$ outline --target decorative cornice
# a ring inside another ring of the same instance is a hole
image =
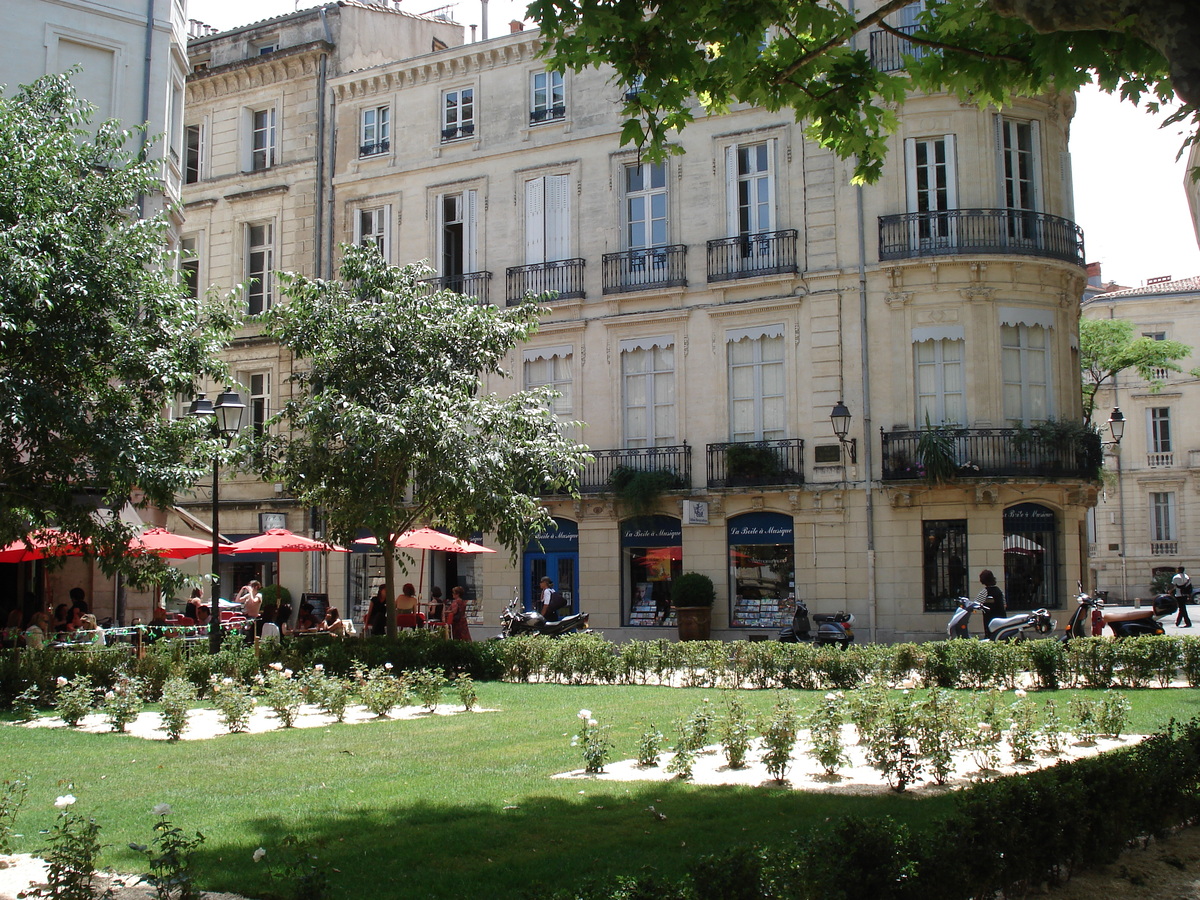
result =
[[[964,300],[971,301],[993,301],[996,289],[990,287],[972,286],[959,288],[959,294]]]
[[[454,56],[448,56],[446,51],[441,51],[436,58],[424,57],[407,65],[394,64],[394,68],[374,68],[344,76],[331,86],[337,100],[344,101],[390,93],[441,81],[460,79],[510,65],[523,65],[537,57],[542,45],[540,33],[534,32],[524,39],[497,45],[490,42],[480,50],[479,44],[466,45],[467,51]]]
[[[321,56],[334,50],[333,45],[323,41],[317,41],[264,56],[245,59],[226,65],[194,72],[186,80],[187,103],[212,100],[234,93],[257,89],[306,77],[316,77]]]
[[[246,200],[267,196],[287,193],[290,189],[289,184],[276,184],[259,188],[255,188],[224,195],[225,200],[231,202]]]

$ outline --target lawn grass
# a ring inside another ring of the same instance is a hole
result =
[[[613,760],[635,756],[640,735],[654,724],[672,740],[675,720],[691,712],[707,697],[720,713],[720,691],[629,686],[579,686],[479,683],[480,704],[501,712],[280,731],[173,744],[113,734],[94,735],[62,729],[0,729],[2,778],[29,775],[30,794],[17,823],[17,850],[37,852],[54,817],[53,799],[68,792],[79,798],[75,809],[100,821],[106,863],[122,871],[140,871],[141,860],[126,845],[150,841],[155,803],[170,803],[172,821],[207,838],[197,860],[202,889],[235,891],[251,896],[288,892],[266,872],[283,837],[291,832],[307,840],[334,878],[334,897],[518,898],[534,887],[567,887],[589,877],[650,871],[669,876],[686,872],[695,856],[750,842],[784,842],[790,835],[841,814],[888,815],[920,827],[948,811],[952,797],[901,795],[853,797],[766,788],[710,787],[678,783],[625,783],[551,779],[550,774],[581,767],[579,749],[569,747],[581,707],[612,728]],[[1200,714],[1200,692],[1188,690],[1127,691],[1133,707],[1129,731],[1145,733]],[[765,714],[776,700],[775,692],[743,691],[739,696],[750,710]],[[1065,718],[1069,696],[1102,692],[1065,691],[1030,694],[1033,700],[1054,697]],[[806,710],[820,693],[787,692]],[[256,865],[250,857],[259,845],[267,849],[267,859]]]

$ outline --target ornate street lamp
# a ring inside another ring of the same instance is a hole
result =
[[[215,405],[202,393],[195,398],[188,411],[190,415],[209,419],[214,437],[222,438],[227,449],[241,428],[242,414],[245,408],[238,393],[228,387],[218,397]],[[212,579],[212,590],[210,604],[210,652],[219,652],[221,641],[219,573],[220,553],[219,520],[219,491],[220,457],[217,453],[213,459],[212,500],[212,557],[211,561]]]
[[[843,451],[848,455],[851,464],[856,464],[856,438],[847,438],[851,416],[850,412],[842,400],[839,400],[831,412],[830,417],[834,433],[842,447]]]
[[[1108,424],[1112,438],[1112,440],[1104,443],[1111,445],[1119,445],[1122,439],[1125,427],[1126,420],[1119,407],[1114,407],[1108,420]]]

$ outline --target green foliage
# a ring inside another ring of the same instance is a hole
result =
[[[287,603],[291,604],[291,594],[289,589],[280,584],[274,583],[263,587],[261,592],[263,605],[265,606],[273,604],[277,606]]]
[[[55,803],[60,812],[47,837],[48,849],[40,855],[45,859],[47,868],[46,883],[33,885],[28,891],[18,893],[18,898],[51,898],[55,900],[105,900],[113,895],[111,888],[100,891],[95,884],[96,868],[101,849],[99,837],[100,828],[95,819],[72,813],[72,807],[76,800],[72,795],[59,796]]]
[[[261,692],[263,701],[274,713],[283,728],[293,727],[303,701],[300,685],[291,669],[284,667],[282,663],[275,662],[271,664],[264,676]]]
[[[1117,651],[1115,643],[1102,637],[1073,638],[1067,646],[1068,658],[1070,662],[1072,679],[1073,684],[1094,688],[1108,688],[1112,683],[1117,660]]]
[[[114,732],[124,732],[126,726],[137,720],[142,708],[141,683],[136,679],[123,675],[118,677],[117,683],[104,695],[103,708],[106,716]]]
[[[138,218],[137,207],[161,189],[161,162],[141,152],[144,129],[123,131],[116,122],[92,123],[94,108],[77,97],[68,75],[50,75],[0,98],[0,157],[6,161],[0,196],[0,390],[5,410],[4,436],[0,443],[0,544],[52,525],[84,540],[107,574],[123,570],[133,583],[181,584],[182,575],[153,554],[128,555],[129,528],[119,516],[94,516],[97,503],[117,509],[135,493],[141,506],[167,508],[209,468],[215,449],[199,421],[162,415],[178,395],[192,396],[197,378],[223,374],[215,355],[225,346],[235,319],[227,303],[186,298],[167,240],[169,217]]]
[[[769,718],[761,727],[761,736],[763,747],[763,762],[769,774],[779,783],[784,782],[791,763],[793,751],[798,731],[797,716],[792,702],[787,698],[779,697]]]
[[[1081,422],[1070,419],[1052,419],[1030,425],[1018,424],[1012,441],[1014,449],[1030,455],[1033,460],[1043,460],[1049,462],[1057,468],[1058,461],[1068,462],[1085,476],[1100,481],[1103,469],[1103,449],[1101,436],[1096,426],[1090,422]]]
[[[357,692],[362,704],[378,718],[386,718],[395,707],[404,705],[410,693],[410,688],[406,677],[397,678],[392,673],[393,666],[390,662],[381,667],[370,670],[360,667],[356,672]]]
[[[464,673],[456,677],[453,682],[453,687],[465,711],[470,712],[478,706],[478,696],[473,678]]]
[[[609,477],[608,482],[626,514],[638,518],[648,517],[655,512],[658,501],[667,491],[684,488],[686,485],[678,473],[668,469],[641,469],[629,466],[616,466]]]
[[[831,775],[836,774],[837,770],[848,762],[841,730],[845,718],[846,704],[844,696],[840,692],[826,694],[811,711],[808,718],[813,757],[822,767],[825,773]]]
[[[917,706],[917,738],[919,754],[935,783],[944,785],[954,770],[954,753],[963,744],[966,734],[966,723],[957,698],[935,686]]]
[[[431,669],[419,669],[409,675],[412,692],[427,712],[433,712],[439,704],[447,682],[442,672]]]
[[[209,691],[212,703],[217,709],[223,725],[231,733],[242,733],[248,729],[250,718],[256,703],[252,690],[248,684],[231,676],[225,676],[219,679],[215,675]]]
[[[721,721],[721,743],[729,769],[739,769],[744,767],[750,747],[751,725],[746,709],[735,693],[727,694],[725,714]]]
[[[913,92],[951,91],[965,102],[1006,107],[1016,97],[1055,89],[1068,92],[1098,76],[1101,87],[1136,101],[1147,95],[1152,104],[1172,97],[1159,18],[1151,11],[1127,13],[1124,6],[1099,13],[1090,5],[1085,19],[1053,30],[1040,20],[1038,29],[985,0],[948,0],[925,8],[916,33],[904,36],[906,47],[929,48],[919,58],[906,53],[904,70],[883,72],[871,62],[869,32],[881,28],[880,19],[907,4],[897,0],[867,12],[846,1],[790,0],[786,3],[695,6],[687,0],[663,0],[650,8],[630,0],[608,3],[593,0],[534,0],[528,11],[540,24],[553,67],[577,71],[604,63],[613,67],[617,84],[638,86],[625,94],[622,142],[635,144],[655,160],[672,151],[671,134],[692,122],[698,106],[704,113],[722,112],[741,102],[791,113],[807,126],[807,138],[853,162],[855,183],[877,181],[897,119],[893,108]],[[1180,118],[1191,118],[1196,111],[1186,107]]]
[[[278,851],[269,856],[271,876],[282,885],[286,900],[328,900],[332,895],[333,884],[328,868],[315,853],[312,842],[290,832],[282,839]]]
[[[579,733],[571,738],[571,746],[580,748],[585,764],[585,772],[592,774],[602,773],[613,746],[613,742],[609,736],[610,725],[600,725],[589,710],[581,709],[577,716],[580,720]]]
[[[783,470],[779,453],[774,448],[747,443],[731,443],[726,446],[725,455],[727,474],[732,478],[768,479],[780,475]]]
[[[919,743],[920,723],[914,706],[906,694],[898,698],[888,697],[866,730],[860,733],[860,742],[865,748],[870,764],[881,772],[895,792],[903,792],[909,784],[913,783],[923,767]]]
[[[642,768],[655,767],[659,764],[659,757],[662,751],[664,735],[656,726],[651,725],[647,731],[643,734],[638,746],[637,757],[637,765]]]
[[[671,604],[675,607],[711,607],[715,601],[715,589],[712,579],[703,573],[691,572],[683,574],[673,581],[671,591]]]
[[[170,741],[178,741],[186,728],[189,712],[196,699],[196,691],[191,682],[183,678],[176,676],[167,679],[163,686],[161,702],[161,711],[163,726]]]
[[[13,848],[12,842],[14,825],[18,814],[25,801],[28,791],[27,780],[22,778],[11,778],[0,783],[0,855],[10,855]]]
[[[552,391],[520,389],[505,396],[481,390],[484,377],[506,377],[505,356],[536,332],[540,310],[532,298],[513,306],[492,306],[447,290],[433,291],[424,281],[433,271],[421,265],[388,267],[375,248],[344,246],[340,282],[315,280],[291,273],[279,276],[285,301],[265,314],[266,335],[290,350],[298,362],[292,398],[274,419],[282,427],[262,432],[263,475],[284,484],[301,504],[321,507],[326,513],[330,538],[348,544],[364,526],[380,540],[389,598],[397,596],[393,580],[394,536],[420,523],[433,523],[456,535],[489,530],[515,555],[553,523],[539,496],[544,492],[574,491],[587,449],[573,443],[551,410]],[[394,600],[388,599],[388,632],[394,636]]]
[[[204,843],[204,836],[198,832],[189,837],[179,826],[169,822],[170,807],[165,803],[155,806],[154,812],[158,819],[154,826],[155,835],[150,845],[130,844],[130,848],[146,856],[150,871],[140,877],[140,881],[151,885],[154,889],[157,900],[199,900],[203,895],[195,888],[192,858]]]
[[[71,681],[60,675],[58,683],[58,692],[55,699],[55,710],[61,719],[68,725],[74,727],[78,726],[86,715],[91,712],[95,698],[95,691],[91,678],[83,674]]]
[[[1080,344],[1080,364],[1083,375],[1083,401],[1085,421],[1090,421],[1095,411],[1095,396],[1100,387],[1127,369],[1134,369],[1142,379],[1146,380],[1152,393],[1159,392],[1164,384],[1155,370],[1182,371],[1178,361],[1190,356],[1192,347],[1176,341],[1166,340],[1160,341],[1137,334],[1134,323],[1124,319],[1094,319],[1085,317],[1079,320]]]
[[[1070,672],[1066,648],[1060,639],[1047,638],[1023,642],[1023,647],[1029,661],[1030,670],[1035,675],[1039,689],[1057,690]]]
[[[953,480],[958,472],[955,439],[955,431],[940,425],[931,424],[927,413],[925,424],[919,436],[916,448],[917,458],[924,471],[924,477],[927,482],[934,485],[943,484]]]

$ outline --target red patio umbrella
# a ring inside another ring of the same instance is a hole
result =
[[[44,559],[49,557],[82,556],[84,543],[75,537],[50,528],[31,534],[0,548],[0,563],[18,563]]]
[[[403,532],[394,543],[394,547],[408,549],[420,549],[422,553],[418,593],[423,592],[424,559],[426,550],[468,554],[487,553],[495,553],[494,549],[468,541],[462,540],[428,527]],[[378,546],[378,541],[374,536],[356,540],[356,543]]]
[[[319,551],[349,552],[346,548],[309,538],[281,528],[276,528],[232,544],[229,552],[236,553],[271,552],[296,552]]]
[[[176,534],[160,527],[154,527],[139,536],[131,538],[128,551],[133,554],[146,553],[170,559],[186,559],[212,552],[212,541]],[[220,552],[233,552],[233,544],[221,544]]]

